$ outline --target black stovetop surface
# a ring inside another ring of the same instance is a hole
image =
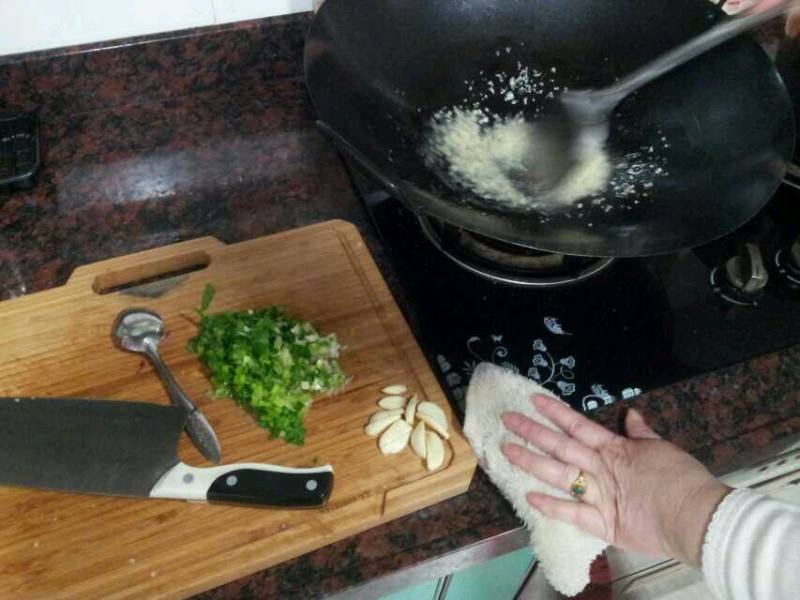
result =
[[[800,343],[800,289],[778,273],[773,260],[775,253],[800,232],[800,194],[784,187],[755,220],[734,235],[701,248],[659,257],[622,259],[595,277],[569,286],[547,289],[516,288],[490,282],[455,265],[425,238],[415,216],[383,192],[362,194],[406,299],[405,309],[419,342],[454,404],[463,411],[463,401],[472,368],[480,361],[493,361],[533,378],[584,412],[763,354]],[[760,244],[771,280],[754,305],[733,305],[711,289],[710,277],[713,267],[724,263],[745,240]]]

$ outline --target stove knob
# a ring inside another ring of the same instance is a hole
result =
[[[800,285],[800,236],[798,236],[790,246],[783,249],[778,252],[775,257],[775,263],[779,272],[790,287],[797,289]]]
[[[789,248],[788,253],[789,263],[791,267],[795,269],[797,273],[800,273],[800,234],[794,242],[793,245]]]
[[[746,243],[741,248],[738,254],[727,261],[721,266],[713,270],[711,274],[711,282],[713,291],[721,296],[727,303],[743,306],[755,306],[759,297],[766,286],[769,278],[759,246],[754,243]]]
[[[765,267],[761,251],[758,245],[753,243],[747,243],[739,254],[727,261],[725,265],[725,272],[727,279],[734,288],[744,294],[755,294],[763,290],[768,282],[768,273]]]

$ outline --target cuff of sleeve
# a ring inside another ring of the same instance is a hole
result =
[[[705,579],[709,587],[717,598],[726,598],[731,596],[726,584],[727,561],[730,554],[727,550],[730,542],[730,538],[741,515],[751,504],[758,501],[761,496],[751,490],[745,488],[732,491],[721,501],[713,515],[707,529],[701,553],[701,568]]]

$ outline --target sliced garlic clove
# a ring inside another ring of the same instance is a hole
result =
[[[443,438],[445,439],[449,439],[449,435],[446,424],[442,424],[432,417],[417,410],[417,417]]]
[[[379,435],[393,424],[401,419],[401,414],[392,414],[385,412],[380,413],[377,413],[371,418],[369,423],[365,428],[365,433],[370,436],[374,437]]]
[[[426,449],[426,466],[429,471],[435,470],[441,467],[444,463],[445,453],[444,443],[442,441],[435,433],[429,431],[425,433]]]
[[[445,439],[449,439],[449,429],[447,416],[443,409],[434,403],[427,401],[417,404],[417,414],[420,419],[427,418],[427,423]]]
[[[386,387],[381,390],[382,393],[391,396],[402,395],[407,393],[407,389],[405,385],[400,384],[391,385]]]
[[[379,406],[385,409],[390,410],[395,409],[399,409],[403,408],[406,404],[406,398],[403,396],[387,396],[383,398],[378,402]]]
[[[404,414],[404,409],[395,409],[393,410],[382,410],[375,413],[370,417],[370,423],[375,422],[384,418],[388,418],[389,416],[393,416],[402,418]],[[398,420],[393,418],[392,423],[394,420]]]
[[[442,408],[430,401],[424,401],[418,404],[417,409],[419,413],[425,414],[435,419],[440,423],[444,423],[446,427],[447,419],[446,414]]]
[[[411,434],[410,443],[412,449],[415,453],[418,456],[422,459],[426,459],[426,435],[425,424],[423,421],[419,421]]]
[[[405,408],[405,413],[404,417],[406,422],[413,427],[416,412],[417,400],[417,396],[415,393],[409,400]]]
[[[397,420],[383,433],[379,439],[379,449],[384,454],[399,454],[408,444],[412,429],[404,420]]]

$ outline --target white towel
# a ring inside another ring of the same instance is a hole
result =
[[[609,545],[604,541],[583,532],[572,525],[545,517],[528,504],[525,494],[534,491],[569,499],[569,494],[544,483],[509,463],[501,451],[503,443],[515,442],[541,454],[538,450],[505,429],[501,419],[503,413],[510,411],[518,412],[556,431],[562,430],[537,412],[531,401],[532,395],[543,394],[556,398],[552,393],[531,380],[489,363],[482,363],[474,371],[466,397],[465,433],[482,466],[494,483],[511,503],[517,514],[525,523],[531,533],[531,544],[546,578],[555,589],[564,595],[573,596],[581,592],[588,583],[591,563]]]

